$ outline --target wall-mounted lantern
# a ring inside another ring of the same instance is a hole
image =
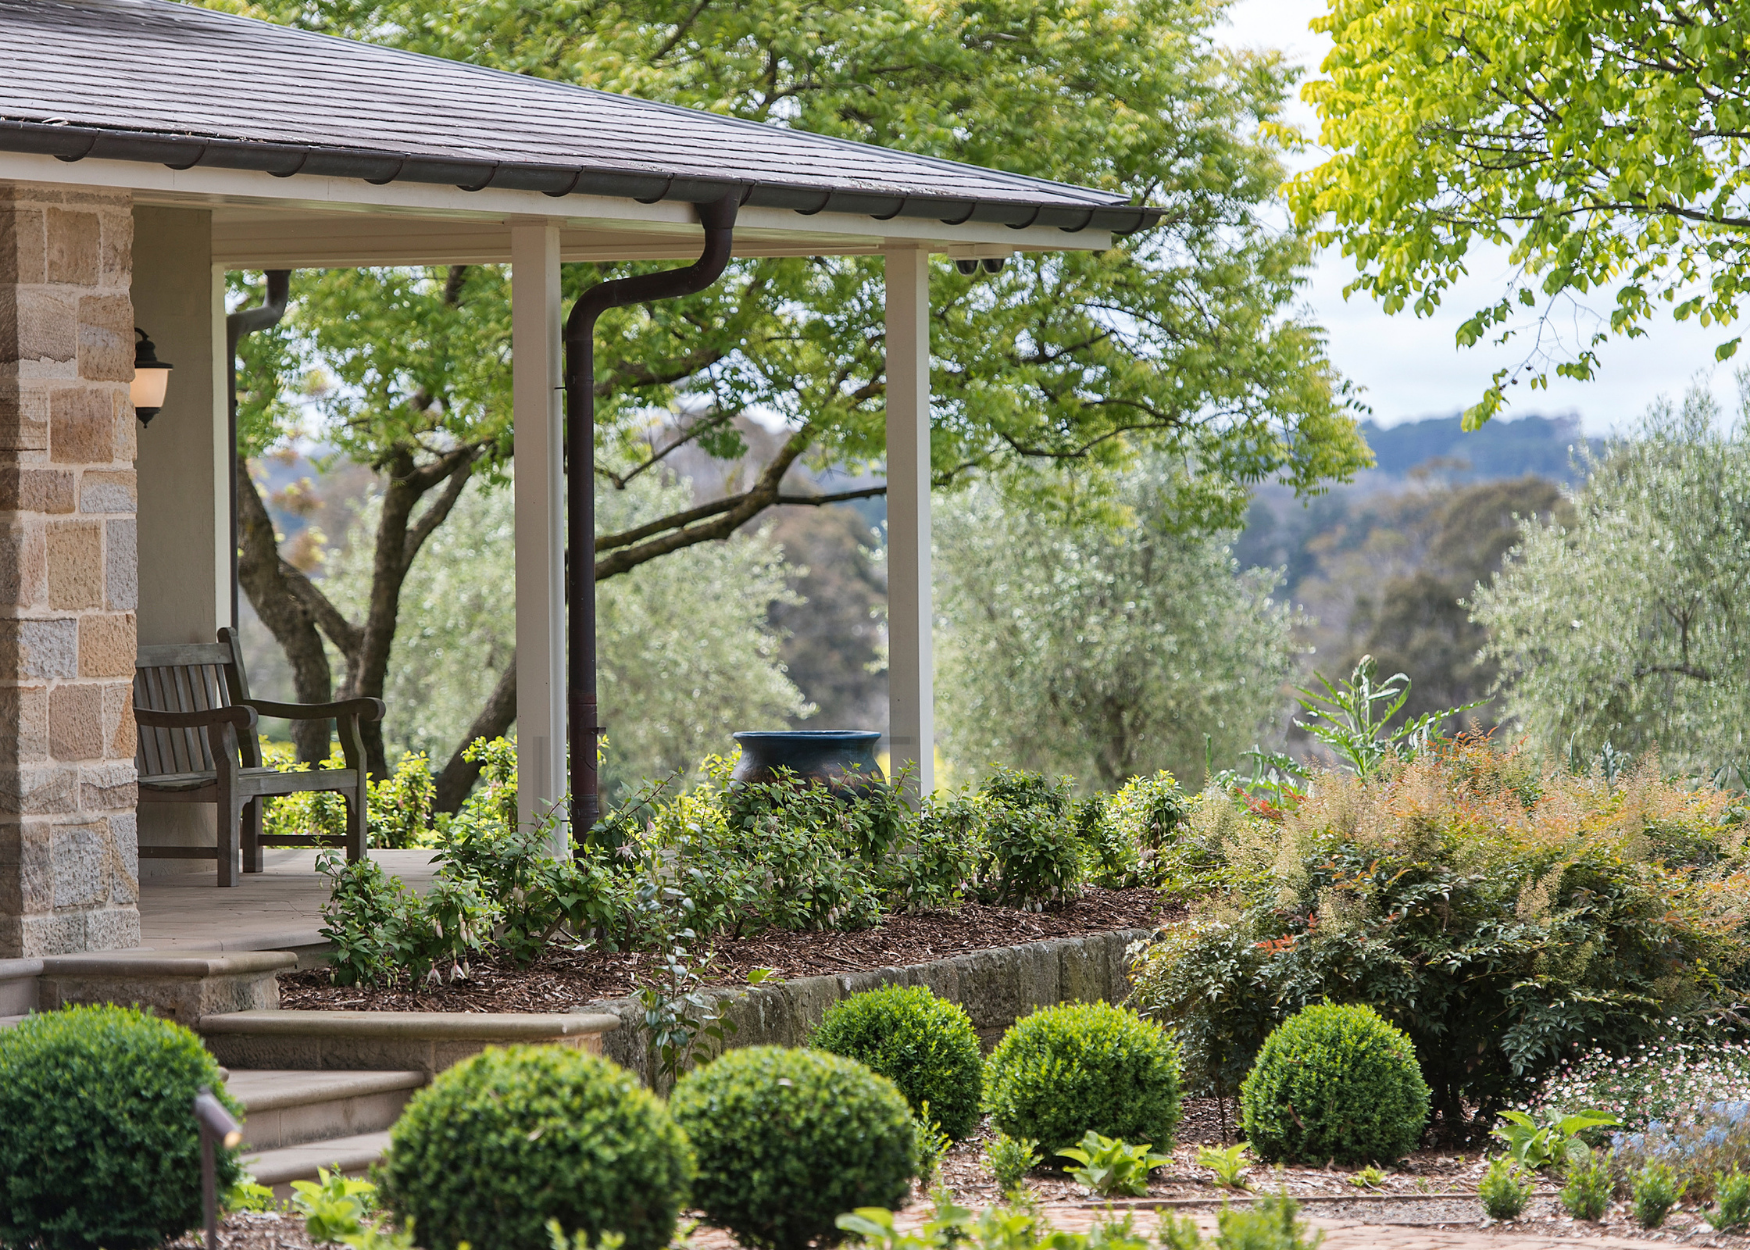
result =
[[[148,424],[161,408],[164,401],[171,364],[158,360],[153,343],[142,329],[136,327],[135,375],[130,388],[130,396],[138,418],[143,425]]]

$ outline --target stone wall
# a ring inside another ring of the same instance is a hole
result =
[[[1042,1007],[1070,1001],[1123,1001],[1129,994],[1127,946],[1150,935],[1151,931],[1138,929],[1043,941],[984,951],[924,964],[836,976],[816,976],[742,990],[708,991],[736,1024],[729,1046],[765,1045],[802,1046],[830,1007],[844,997],[889,984],[927,986],[938,996],[960,1004],[966,1010],[987,1052],[1014,1021]],[[603,1036],[603,1054],[656,1086],[656,1062],[649,1048],[642,1004],[633,997],[595,1002],[578,1008],[579,1012],[611,1014],[620,1017],[620,1028]]]
[[[0,182],[0,959],[136,946],[139,938],[131,683],[136,645],[135,419],[129,400],[134,338],[130,296],[132,212],[130,194],[54,184]]]

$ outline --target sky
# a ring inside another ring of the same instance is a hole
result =
[[[1501,295],[1507,270],[1505,250],[1487,249],[1472,253],[1469,279],[1448,294],[1434,317],[1417,319],[1409,310],[1389,316],[1365,293],[1343,298],[1342,289],[1353,276],[1352,265],[1332,247],[1319,257],[1304,297],[1311,317],[1327,329],[1329,354],[1344,375],[1364,389],[1361,397],[1381,424],[1451,414],[1477,401],[1495,369],[1516,365],[1523,357],[1523,348],[1456,347],[1455,332],[1468,315]],[[1736,334],[1667,319],[1651,324],[1647,336],[1633,340],[1612,339],[1600,349],[1601,369],[1591,383],[1552,378],[1549,391],[1510,390],[1508,415],[1576,413],[1589,434],[1629,428],[1650,403],[1662,395],[1676,399],[1697,379],[1714,391],[1726,413],[1735,413],[1737,388],[1732,363],[1716,366],[1712,354],[1717,343]],[[1227,29],[1218,35],[1235,46],[1279,49],[1313,74],[1329,46],[1328,38],[1307,29],[1310,19],[1327,11],[1324,0],[1235,0]],[[1291,117],[1307,134],[1316,134],[1316,114],[1297,100]],[[1322,158],[1315,149],[1303,159],[1310,165]]]

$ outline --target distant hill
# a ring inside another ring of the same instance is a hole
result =
[[[1378,462],[1374,473],[1400,478],[1419,468],[1452,482],[1477,482],[1534,475],[1566,483],[1574,481],[1571,452],[1587,441],[1574,414],[1550,417],[1531,415],[1509,420],[1495,419],[1476,432],[1464,433],[1459,415],[1427,419],[1385,426],[1366,420],[1360,427]]]

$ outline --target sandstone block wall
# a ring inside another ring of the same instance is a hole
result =
[[[31,957],[136,946],[139,936],[131,684],[136,645],[136,422],[129,399],[134,345],[131,281],[132,207],[129,193],[50,184],[0,182],[0,958]]]
[[[1049,940],[979,952],[925,964],[834,976],[815,976],[741,990],[705,991],[738,1026],[728,1039],[730,1047],[757,1045],[803,1046],[830,1007],[843,998],[886,985],[921,985],[966,1009],[987,1053],[1018,1018],[1059,1002],[1121,1002],[1130,994],[1127,947],[1152,933],[1141,929]],[[603,1053],[658,1089],[658,1057],[650,1051],[642,1003],[634,997],[585,1004],[578,1011],[619,1016],[620,1028],[603,1036]]]

